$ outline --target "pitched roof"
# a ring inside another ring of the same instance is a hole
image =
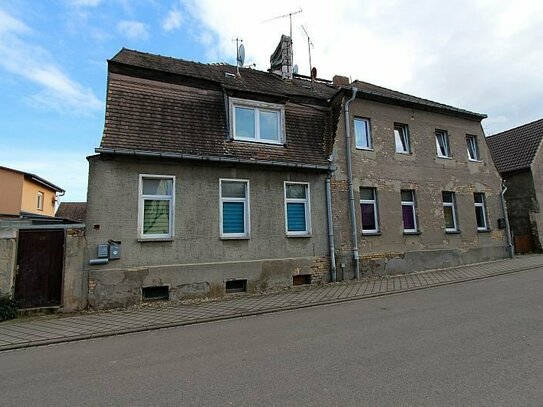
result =
[[[356,80],[348,87],[355,87],[359,90],[359,94],[363,97],[374,98],[378,100],[383,99],[397,104],[415,106],[424,110],[428,110],[435,111],[447,114],[452,114],[472,119],[479,120],[479,121],[487,117],[487,115],[473,112],[463,109],[429,100],[393,90],[362,81]]]
[[[242,68],[240,77],[225,76],[225,72],[236,73],[236,67],[229,65],[208,65],[122,49],[110,63],[105,127],[100,147],[96,151],[100,153],[161,155],[172,158],[203,159],[279,165],[326,169],[328,165],[324,142],[328,138],[324,132],[334,132],[338,122],[331,119],[332,111],[325,100],[337,92],[337,88],[324,83],[315,83],[312,89],[310,81],[298,78],[291,81],[285,81],[271,73]],[[286,145],[272,145],[231,140],[224,92],[231,92],[234,96],[250,92],[253,99],[283,103],[285,108]],[[204,80],[204,85],[194,82],[194,78]],[[163,71],[174,75],[165,77]],[[133,66],[144,69],[134,71]]]
[[[87,206],[86,202],[61,202],[56,212],[55,217],[60,218],[67,219],[84,223],[86,218],[86,210]]]
[[[492,157],[498,171],[501,173],[519,170],[529,168],[532,164],[543,138],[543,118],[536,121],[502,132],[486,138]]]
[[[31,173],[2,166],[0,166],[0,170],[1,169],[14,172],[21,174],[35,182],[40,184],[56,192],[61,192],[59,193],[65,192],[63,189],[48,181],[32,173]]]

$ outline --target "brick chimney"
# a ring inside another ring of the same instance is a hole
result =
[[[283,79],[292,79],[293,73],[292,39],[288,36],[282,35],[279,43],[275,51],[270,57],[271,71],[274,73],[281,75]]]
[[[345,76],[337,75],[335,75],[332,80],[334,86],[346,86],[350,84],[349,78]]]

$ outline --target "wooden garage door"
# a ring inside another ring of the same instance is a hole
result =
[[[61,299],[64,249],[64,230],[20,230],[18,239],[17,272],[15,286],[15,297],[21,308],[56,306],[61,305]]]

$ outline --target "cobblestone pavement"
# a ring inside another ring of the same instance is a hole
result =
[[[360,299],[473,280],[543,267],[543,255],[528,255],[510,259],[459,267],[394,276],[369,278],[360,280],[297,288],[268,294],[227,297],[218,301],[205,301],[191,304],[183,303],[165,303],[129,309],[86,313],[82,314],[37,318],[22,318],[0,323],[0,351],[35,346],[129,333],[260,314]]]

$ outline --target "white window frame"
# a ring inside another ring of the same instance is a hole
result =
[[[471,161],[477,161],[475,162],[481,161],[480,152],[478,144],[477,136],[473,135],[466,135],[466,144],[468,155],[468,160]],[[476,156],[472,158],[469,146],[471,143],[473,150]]]
[[[400,190],[400,199],[401,197],[401,192],[404,191],[408,191],[411,193],[412,201],[403,201],[401,198],[401,207],[406,206],[411,206],[412,208],[412,212],[414,228],[412,229],[405,229],[405,225],[403,225],[403,207],[401,212],[402,214],[402,224],[404,233],[416,233],[419,231],[418,228],[417,216],[416,207],[416,202],[415,191],[410,189]]]
[[[142,174],[139,174],[138,203],[138,238],[142,240],[171,239],[175,237],[174,221],[175,213],[176,176],[171,175]],[[164,200],[169,201],[169,229],[170,233],[166,234],[144,234],[143,228],[144,222],[144,200]],[[143,195],[143,179],[163,179],[172,180],[172,192],[171,196],[167,195]]]
[[[486,198],[485,194],[480,192],[475,192],[477,193],[474,193],[474,201],[475,209],[477,212],[477,208],[481,208],[483,213],[484,227],[479,227],[477,224],[477,230],[480,231],[488,231],[489,227],[488,228],[488,223],[486,207]],[[481,203],[476,202],[475,199],[475,194],[477,194],[481,195],[482,199]],[[477,221],[477,215],[476,217],[476,223]]]
[[[355,145],[357,149],[372,151],[373,149],[373,139],[371,129],[371,122],[369,118],[358,117],[354,117],[353,120],[353,124]],[[358,138],[356,132],[356,123],[357,121],[365,123],[366,128],[367,142],[368,146],[362,146],[358,145]]]
[[[238,98],[229,98],[230,124],[230,137],[234,140],[256,142],[266,144],[282,145],[286,143],[285,120],[285,110],[284,105]],[[255,128],[255,138],[245,137],[240,137],[236,135],[236,119],[235,108],[237,107],[238,107],[254,110]],[[279,133],[279,140],[260,139],[260,111],[278,113],[279,117],[278,129]]]
[[[220,234],[220,239],[250,239],[250,185],[249,180],[245,179],[219,178],[219,212]],[[244,233],[223,233],[223,202],[244,202]],[[222,181],[227,182],[234,182],[245,183],[246,186],[245,191],[245,198],[222,197]]]
[[[456,201],[456,195],[454,192],[450,191],[442,191],[442,198],[443,208],[448,207],[452,209],[454,227],[453,228],[449,228],[445,227],[445,231],[448,232],[457,232],[459,231],[458,222],[457,212]],[[445,192],[450,193],[452,198],[452,202],[445,202],[443,199],[443,192]],[[444,216],[444,221],[445,219],[445,214]]]
[[[45,195],[44,197],[44,192],[40,191],[38,191],[37,196],[37,209],[43,211],[44,207],[44,201]]]
[[[362,234],[372,234],[379,233],[379,221],[377,199],[377,191],[375,187],[360,187],[360,191],[363,189],[371,189],[373,192],[373,199],[369,200],[360,198],[360,205],[365,204],[373,205],[374,211],[374,217],[375,229],[364,229],[362,217],[362,212],[361,215],[361,224]]]
[[[285,227],[286,235],[290,237],[306,237],[312,235],[311,220],[310,190],[310,183],[304,182],[284,181],[284,199]],[[288,231],[288,213],[287,204],[289,203],[304,203],[306,229],[305,231]],[[296,198],[287,198],[287,185],[306,185],[306,199]]]
[[[408,125],[400,123],[394,123],[394,134],[395,152],[399,154],[411,154],[411,144],[409,130]],[[400,144],[403,148],[403,143],[401,143],[402,134],[405,139],[406,150],[398,150],[399,145],[396,139],[396,133],[397,129],[402,129],[399,132]]]
[[[451,158],[451,152],[449,138],[448,132],[443,130],[436,130],[434,134],[435,134],[435,141],[436,145],[437,157],[442,158]],[[439,136],[443,137],[444,144],[446,148],[446,153],[444,156],[441,152],[441,150],[440,145],[438,140]]]

